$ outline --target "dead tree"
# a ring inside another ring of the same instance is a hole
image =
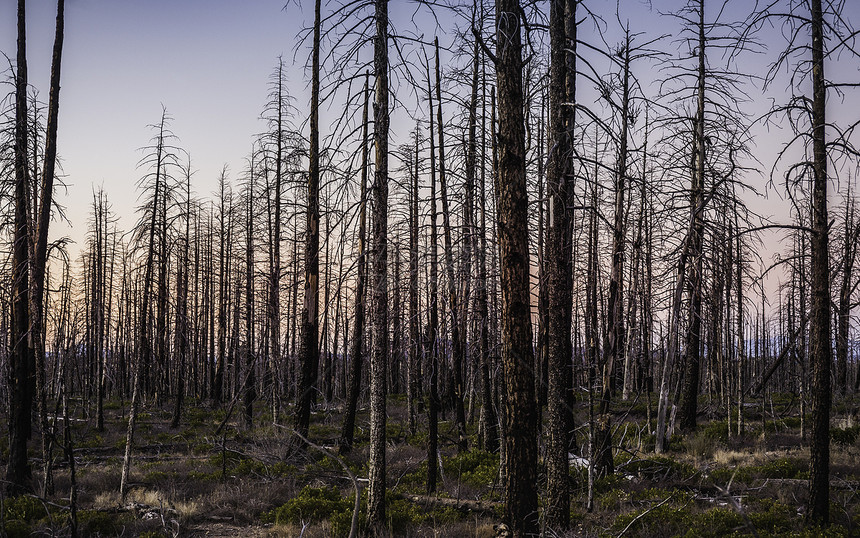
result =
[[[9,457],[6,472],[6,491],[11,495],[17,495],[30,490],[29,481],[31,471],[27,456],[28,442],[31,436],[32,386],[31,381],[34,369],[30,330],[29,285],[29,233],[27,193],[30,187],[30,177],[27,161],[28,142],[27,119],[27,81],[25,0],[18,0],[17,41],[17,57],[15,83],[15,122],[14,155],[15,166],[13,254],[12,265],[12,317],[10,327],[11,352],[9,358]]]
[[[388,225],[388,152],[389,119],[388,0],[376,0],[374,18],[376,29],[374,44],[375,103],[374,108],[374,132],[375,164],[373,188],[374,211],[372,229],[372,258],[371,305],[373,313],[371,362],[370,367],[370,437],[368,507],[368,529],[377,535],[385,533],[386,521],[385,499],[386,483],[386,394],[385,379],[388,355]]]
[[[575,98],[576,64],[576,0],[554,0],[550,5],[550,63],[549,102],[550,114],[549,130],[550,150],[547,160],[547,180],[550,203],[549,258],[549,337],[547,415],[547,495],[546,524],[551,529],[563,531],[569,527],[570,507],[568,451],[570,447],[573,426],[569,388],[572,384],[572,355],[571,328],[572,322],[573,208],[574,204],[573,143],[575,117],[572,104]]]
[[[522,11],[518,0],[499,0],[496,4],[496,73],[498,93],[499,126],[497,134],[498,168],[495,180],[497,196],[497,220],[502,296],[502,358],[507,396],[505,404],[505,520],[517,538],[538,533],[537,500],[537,434],[534,373],[534,360],[530,314],[528,227],[526,180],[522,42]]]
[[[312,50],[309,169],[307,185],[307,205],[305,237],[305,271],[304,302],[301,314],[301,340],[300,355],[301,373],[297,396],[295,425],[298,433],[307,438],[310,418],[310,411],[316,389],[319,358],[319,224],[320,217],[319,204],[320,160],[319,155],[319,98],[320,8],[320,0],[316,0],[315,5],[314,41]]]

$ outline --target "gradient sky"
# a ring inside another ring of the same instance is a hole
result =
[[[240,170],[254,135],[265,127],[259,118],[266,101],[269,78],[280,54],[290,66],[297,46],[296,35],[313,11],[294,3],[283,11],[284,0],[233,1],[229,0],[67,0],[60,103],[58,146],[69,191],[58,193],[58,199],[67,206],[74,230],[52,225],[52,237],[64,232],[79,242],[85,231],[94,186],[103,185],[124,230],[133,226],[138,193],[134,184],[144,172],[135,167],[153,133],[147,126],[160,120],[162,103],[173,118],[171,126],[180,146],[190,152],[195,170],[195,191],[206,198],[215,188],[217,175],[225,163],[235,173]],[[54,1],[28,1],[28,66],[30,80],[46,102],[56,8]],[[15,57],[15,0],[0,0],[0,51]],[[289,72],[292,93],[299,99],[306,88],[302,66],[308,50],[299,49],[298,68]]]
[[[80,243],[84,235],[94,187],[103,184],[123,231],[134,226],[138,192],[135,183],[145,172],[135,167],[154,132],[147,126],[158,121],[163,104],[173,118],[171,126],[180,146],[190,152],[195,170],[194,187],[197,195],[208,198],[215,189],[218,174],[225,163],[236,178],[254,136],[265,128],[259,117],[267,100],[268,82],[280,54],[288,66],[289,89],[296,100],[300,121],[307,117],[307,78],[303,66],[310,52],[307,44],[298,44],[297,33],[312,20],[312,2],[295,0],[262,0],[67,0],[58,148],[69,189],[58,193],[58,200],[66,206],[74,228],[52,224],[52,236],[68,235]],[[46,102],[56,6],[51,0],[28,1],[28,59],[30,80]],[[645,0],[623,0],[620,4],[634,31],[673,32],[674,22],[648,10]],[[0,51],[15,57],[15,0],[0,0]],[[860,80],[860,62],[853,60],[829,63],[829,76],[843,80]],[[773,132],[758,139],[756,153],[762,157],[764,170],[770,170],[770,159],[784,135]],[[593,0],[588,6],[605,12],[608,30],[604,37],[610,44],[618,40],[614,13],[616,2]],[[746,68],[760,73],[784,43],[777,32],[768,33],[776,42],[767,53],[751,59]],[[400,31],[411,26],[412,1],[391,0],[392,17],[401,17]],[[753,202],[762,213],[780,216],[782,203],[772,191],[769,199]],[[845,14],[860,25],[860,0],[848,0]],[[436,28],[430,18],[418,18],[427,39],[447,28]],[[679,0],[652,0],[653,9],[666,10],[683,3]],[[398,132],[396,122],[391,147],[400,143],[407,127]],[[593,26],[582,28],[583,39],[596,39]],[[770,102],[760,92],[751,96],[765,108]],[[765,178],[753,178],[749,181],[764,191]],[[734,9],[749,9],[749,3],[737,0]],[[660,47],[670,51],[678,45],[668,42]],[[856,109],[849,103],[832,107]],[[639,73],[646,80],[650,73]]]

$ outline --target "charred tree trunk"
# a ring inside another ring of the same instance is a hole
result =
[[[831,402],[831,325],[827,185],[828,180],[826,138],[826,87],[824,71],[824,26],[821,0],[811,0],[812,51],[812,118],[811,131],[813,150],[813,183],[812,187],[811,244],[810,350],[812,371],[812,413],[810,479],[810,490],[807,515],[809,521],[826,527],[829,521],[829,467],[830,445],[829,425]]]
[[[368,110],[369,96],[369,75],[366,75],[364,93],[362,149],[362,166],[360,176],[360,197],[358,242],[357,246],[358,254],[353,337],[350,352],[350,364],[349,383],[346,407],[339,444],[339,451],[343,454],[351,451],[354,435],[354,429],[357,406],[361,387],[363,353],[362,348],[365,332],[364,320],[365,316],[365,300],[366,254],[365,250],[366,228],[367,185],[369,161]]]
[[[31,187],[27,159],[28,142],[27,123],[27,81],[25,0],[18,0],[17,41],[17,58],[15,84],[15,141],[14,148],[15,170],[14,205],[14,229],[12,271],[12,286],[11,353],[9,357],[9,457],[6,472],[6,492],[11,495],[17,495],[30,490],[29,482],[31,471],[27,456],[28,442],[31,436],[31,421],[32,401],[31,378],[33,373],[29,297],[29,262],[27,193]]]
[[[499,449],[498,428],[498,419],[496,414],[493,396],[493,388],[490,373],[492,367],[490,354],[489,333],[488,277],[486,256],[488,247],[487,236],[486,209],[487,202],[486,189],[486,93],[482,97],[482,106],[481,143],[481,159],[479,189],[480,212],[479,247],[477,251],[476,261],[478,268],[478,277],[476,289],[476,314],[478,326],[478,337],[481,383],[481,416],[483,439],[482,444],[485,451],[495,452]],[[486,78],[485,73],[482,69],[482,89],[486,89]]]
[[[574,192],[572,165],[574,114],[570,103],[574,102],[576,69],[575,60],[576,26],[575,18],[576,0],[553,0],[550,6],[550,37],[551,43],[549,100],[550,116],[549,129],[550,151],[547,164],[548,192],[550,201],[549,242],[549,335],[547,417],[547,491],[546,526],[557,531],[566,531],[570,523],[570,505],[568,452],[573,428],[569,388],[572,384],[572,345],[571,341],[572,303],[573,220]]]
[[[505,420],[506,440],[505,457],[505,520],[517,538],[538,533],[537,470],[537,430],[534,391],[534,360],[530,314],[528,229],[526,178],[522,44],[521,37],[521,9],[518,0],[499,0],[496,4],[497,63],[496,68],[499,108],[497,193],[498,197],[497,218],[502,296],[502,358],[506,387]]]
[[[46,308],[45,291],[45,281],[47,258],[48,233],[53,195],[57,149],[57,138],[61,65],[64,35],[64,0],[58,0],[55,34],[51,67],[47,128],[38,217],[36,225],[37,235],[32,270],[30,305],[34,353],[36,362],[36,383],[37,401],[42,437],[42,456],[45,463],[44,486],[44,495],[53,494],[53,482],[47,414],[47,399],[45,353],[45,330],[44,313]]]
[[[695,428],[698,405],[702,320],[703,255],[704,213],[696,210],[704,201],[705,151],[705,50],[706,46],[704,14],[704,0],[700,0],[698,31],[697,109],[694,127],[694,154],[692,158],[692,169],[691,210],[693,214],[693,225],[690,243],[691,268],[689,281],[690,297],[689,324],[686,352],[686,359],[679,420],[681,429],[689,431]]]
[[[319,152],[319,69],[320,19],[320,0],[316,0],[315,5],[314,42],[312,56],[312,74],[311,93],[309,170],[307,186],[307,205],[305,255],[305,273],[304,302],[301,315],[301,338],[300,355],[301,373],[297,396],[295,426],[300,435],[307,437],[310,419],[311,406],[316,388],[319,357],[319,315],[318,311],[319,295],[319,183],[320,175]]]
[[[410,247],[409,252],[409,350],[407,392],[409,428],[410,434],[414,435],[417,431],[415,402],[420,391],[419,369],[419,359],[421,351],[419,329],[419,296],[418,292],[419,268],[419,228],[418,217],[419,195],[419,152],[420,130],[416,129],[415,134],[415,142],[414,169],[411,179],[409,218]]]
[[[428,465],[426,487],[429,494],[435,492],[437,487],[438,462],[438,418],[439,408],[438,381],[438,349],[439,343],[438,326],[438,239],[436,193],[436,157],[434,137],[433,102],[432,86],[428,61],[427,74],[430,130],[429,134],[430,150],[430,240],[429,285],[430,289],[429,308],[429,322],[427,344],[427,348],[430,355],[429,360],[428,428]]]
[[[463,387],[462,371],[464,352],[464,342],[460,322],[461,311],[459,297],[457,292],[454,268],[452,239],[450,215],[447,192],[447,182],[443,119],[441,97],[441,82],[438,37],[434,42],[436,50],[435,70],[436,80],[437,118],[439,153],[439,173],[440,195],[442,206],[444,246],[444,252],[447,281],[448,301],[451,318],[450,326],[452,345],[452,359],[451,364],[453,385],[451,393],[455,409],[455,418],[458,430],[458,451],[464,451],[467,447],[467,442],[465,428],[465,411],[463,403],[464,392]]]

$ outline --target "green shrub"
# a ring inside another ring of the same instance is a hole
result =
[[[721,420],[719,421],[714,421],[701,428],[700,435],[704,438],[714,442],[720,442],[724,443],[728,441],[728,426],[726,420]]]
[[[29,538],[33,531],[30,524],[19,520],[5,521],[5,536],[9,538]]]
[[[630,525],[628,532],[635,536],[674,536],[686,531],[689,521],[689,510],[685,507],[678,508],[668,503],[660,506],[655,505],[617,516],[611,527],[615,534],[622,531]]]
[[[443,458],[443,470],[448,476],[457,476],[462,483],[478,488],[491,486],[497,478],[499,470],[499,455],[479,450],[473,450],[462,453],[450,458]]]
[[[625,466],[625,470],[642,478],[650,480],[663,480],[667,479],[686,480],[692,478],[699,472],[692,466],[687,463],[679,462],[669,457],[663,456],[657,456],[649,458],[631,461]]]
[[[797,514],[796,510],[775,500],[767,498],[763,498],[755,500],[748,513],[748,516],[753,525],[758,531],[770,533],[776,535],[784,535],[802,526],[802,518]]]
[[[857,440],[858,436],[860,436],[860,425],[846,428],[830,428],[830,434],[831,440],[836,444],[844,445],[846,446],[854,444]]]
[[[721,484],[726,483],[732,478],[734,482],[749,483],[756,479],[805,479],[809,477],[808,465],[801,460],[790,458],[778,458],[763,464],[733,468],[716,469],[711,472],[711,477],[715,483]]]
[[[347,537],[350,531],[353,512],[352,508],[348,509],[349,510],[334,513],[331,517],[330,520],[332,536],[338,538]],[[360,529],[365,527],[366,523],[366,511],[363,507],[359,512],[358,528]]]
[[[4,500],[3,509],[3,514],[5,522],[16,521],[30,523],[42,519],[48,515],[45,505],[39,500],[31,496],[23,495],[21,496],[8,498]]]
[[[717,507],[689,517],[689,528],[684,537],[693,538],[718,538],[731,535],[736,532],[742,531],[745,526],[745,522],[742,516],[732,509],[724,507]]]
[[[338,489],[326,487],[318,488],[305,486],[298,495],[283,505],[269,512],[264,513],[261,517],[264,523],[285,524],[297,524],[327,520],[334,514],[338,512],[350,511],[353,505],[351,501],[342,497]]]
[[[127,517],[107,513],[94,510],[85,510],[77,512],[78,526],[78,530],[85,536],[113,536],[122,533],[123,527]]]

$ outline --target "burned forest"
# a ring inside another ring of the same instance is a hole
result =
[[[0,536],[583,537],[859,536],[860,525],[860,214],[857,209],[860,145],[860,7],[849,0],[618,0],[364,0],[87,2],[0,0],[0,429]]]

